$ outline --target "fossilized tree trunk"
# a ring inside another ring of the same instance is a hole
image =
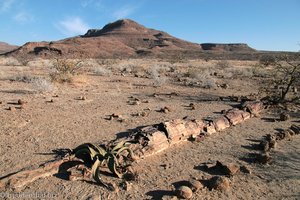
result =
[[[243,122],[251,117],[255,116],[264,109],[263,102],[257,101],[252,102],[247,102],[241,106],[241,109],[230,109],[223,115],[211,121],[206,122],[201,119],[191,120],[176,119],[145,127],[140,129],[135,133],[127,138],[121,138],[113,142],[117,142],[123,140],[130,141],[131,143],[130,147],[133,151],[137,159],[143,158],[160,152],[168,148],[172,145],[186,140],[191,137],[194,137],[202,133],[212,134]],[[31,170],[21,171],[5,177],[0,180],[0,190],[7,189],[21,189],[26,185],[40,178],[44,178],[59,173],[64,163],[75,162],[81,162],[73,156],[67,158],[48,163],[36,169]]]

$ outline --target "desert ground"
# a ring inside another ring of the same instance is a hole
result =
[[[52,60],[37,59],[22,66],[11,58],[2,58],[0,68],[0,135],[0,176],[2,177],[20,170],[31,168],[55,159],[57,155],[62,149],[72,149],[85,142],[99,143],[121,137],[137,127],[154,124],[173,119],[199,119],[218,116],[222,110],[231,108],[239,103],[227,98],[219,98],[231,96],[249,96],[257,100],[263,96],[259,91],[267,74],[267,70],[257,67],[257,61],[176,60],[178,61],[153,59],[101,60],[91,59],[83,60],[79,75],[75,75],[69,83],[52,82],[49,78]],[[159,153],[134,162],[133,167],[138,174],[137,180],[126,182],[126,188],[120,187],[115,191],[110,191],[105,187],[90,182],[65,180],[59,177],[53,176],[38,180],[28,185],[20,191],[5,191],[1,193],[3,199],[13,199],[19,194],[26,199],[33,199],[32,194],[46,194],[47,198],[62,199],[178,199],[172,190],[180,183],[192,179],[203,180],[219,174],[202,169],[201,164],[215,161],[235,163],[237,165],[246,167],[251,173],[240,172],[229,177],[230,187],[227,191],[203,188],[194,193],[191,199],[300,199],[300,139],[299,134],[280,141],[275,149],[271,151],[272,161],[266,165],[250,161],[248,156],[259,151],[255,147],[264,136],[289,127],[293,124],[299,125],[300,106],[296,104],[284,109],[291,117],[286,121],[279,121],[279,109],[267,109],[257,116],[235,126],[209,136],[200,141],[187,141],[174,145]],[[106,174],[102,179],[120,183],[119,179]],[[119,115],[118,119],[108,120],[111,114]],[[159,110],[167,106],[171,111],[164,113]],[[18,105],[19,99],[27,103]],[[189,107],[193,102],[195,110]]]

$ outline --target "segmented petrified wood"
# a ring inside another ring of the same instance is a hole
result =
[[[259,101],[247,101],[241,106],[242,108],[242,110],[246,111],[250,113],[251,113],[252,116],[254,116],[258,114],[264,109],[264,105],[263,102]]]
[[[48,177],[53,175],[59,173],[62,167],[64,167],[63,164],[66,163],[71,166],[72,164],[75,165],[81,162],[82,164],[82,161],[77,158],[74,157],[74,156],[70,156],[63,159],[53,161],[40,166],[39,168],[29,170],[21,171],[5,177],[0,179],[0,191],[9,188],[15,190],[21,189],[29,183],[33,182],[38,179]],[[75,162],[73,163],[70,162]]]
[[[166,131],[168,140],[169,140],[172,145],[181,141],[185,141],[190,137],[193,135],[197,135],[201,133],[201,132],[205,126],[205,123],[201,120],[190,120],[188,121],[180,119],[174,119],[176,120],[172,120],[165,122],[162,123],[163,126]]]
[[[194,137],[203,133],[212,134],[243,122],[243,121],[260,113],[264,108],[263,102],[258,101],[247,102],[241,105],[241,109],[230,109],[226,111],[224,115],[208,122],[202,120],[190,120],[176,119],[141,128],[130,136],[123,138],[121,138],[111,141],[117,143],[122,141],[126,141],[130,143],[129,147],[132,151],[136,159],[144,158],[162,151],[168,148],[172,145],[186,140],[191,137]],[[16,189],[21,189],[26,185],[40,178],[44,178],[59,173],[62,168],[68,169],[80,164],[83,162],[74,156],[70,156],[66,158],[48,163],[36,169],[22,171],[9,175],[0,179],[0,191],[7,188]],[[290,130],[299,133],[300,128],[297,126],[293,126]],[[83,178],[90,177],[90,171],[86,169]],[[77,179],[77,173],[71,176],[71,178]],[[70,162],[74,162],[78,162],[74,165],[70,164]],[[75,167],[80,170],[87,168]],[[67,164],[69,167],[62,166]]]
[[[244,120],[243,115],[244,111],[243,110],[235,109],[231,109],[227,111],[225,116],[229,121],[231,125],[235,125],[243,122]]]
[[[220,131],[230,127],[230,123],[229,121],[226,117],[222,116],[213,120],[213,124],[215,127],[216,131]]]

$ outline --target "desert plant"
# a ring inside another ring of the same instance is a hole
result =
[[[92,174],[93,178],[97,183],[105,185],[106,187],[110,187],[100,178],[100,167],[107,167],[110,171],[112,173],[118,177],[122,178],[127,169],[130,165],[133,160],[133,153],[129,147],[130,143],[126,141],[123,141],[118,144],[106,147],[104,146],[95,145],[90,143],[86,143],[81,145],[77,147],[72,151],[73,155],[83,160],[85,164],[91,166]]]
[[[31,80],[31,81],[33,88],[39,92],[51,92],[54,88],[53,84],[51,82],[44,78],[40,77],[36,77]]]
[[[79,74],[80,72],[81,65],[81,61],[77,61],[64,59],[56,59],[53,63],[52,70],[49,75],[50,75],[51,80],[55,82],[62,82],[60,83],[66,82],[70,82],[72,81],[72,77]]]
[[[270,55],[262,55],[259,60],[259,63],[264,66],[266,66],[275,65],[276,63],[276,58],[274,56]]]
[[[230,68],[231,67],[231,63],[230,65],[229,61],[225,60],[221,60],[216,63],[216,67],[217,69],[221,69]]]
[[[104,76],[112,74],[111,73],[111,71],[110,70],[105,68],[101,66],[98,66],[94,68],[94,73],[99,76]]]
[[[160,67],[156,66],[153,66],[153,68],[152,66],[148,72],[150,75],[150,76],[154,81],[154,83],[153,83],[155,87],[159,87],[165,84],[167,80],[167,78],[159,73]]]
[[[286,101],[287,99],[288,94],[291,90],[293,88],[297,88],[300,84],[300,79],[299,81],[300,73],[300,55],[296,58],[292,59],[287,56],[282,56],[275,59],[274,67],[270,70],[272,74],[270,79],[267,80],[266,84],[262,87],[265,92],[270,96],[272,102],[278,103],[281,102],[281,103]]]

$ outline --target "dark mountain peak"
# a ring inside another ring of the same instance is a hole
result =
[[[82,37],[94,37],[106,34],[113,33],[117,33],[132,32],[130,33],[137,32],[145,32],[149,29],[146,28],[142,25],[130,19],[121,19],[114,22],[110,23],[106,25],[101,29],[91,29],[87,31],[87,33]]]
[[[256,51],[247,45],[248,44],[242,43],[210,43],[204,43],[200,44],[203,50],[223,51]]]

